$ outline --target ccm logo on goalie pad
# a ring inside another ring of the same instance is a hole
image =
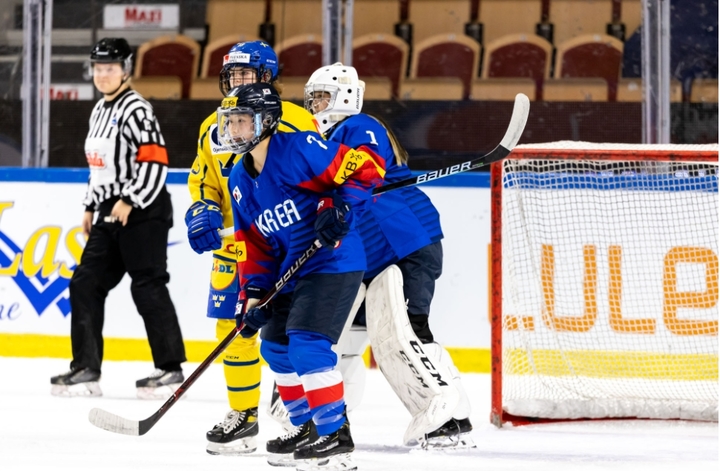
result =
[[[450,175],[470,170],[470,166],[471,162],[465,162],[465,163],[454,165],[448,169],[444,169],[427,173],[418,177],[417,182],[418,184],[421,183]]]
[[[435,368],[422,349],[418,341],[414,340],[409,341],[409,342],[412,349],[419,357],[422,364],[436,381],[439,386],[449,386],[442,378],[439,372]],[[410,369],[416,378],[424,388],[428,388],[428,387],[419,371],[404,351],[400,350],[399,352],[403,360]]]

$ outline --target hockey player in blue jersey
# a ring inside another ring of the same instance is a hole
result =
[[[218,110],[218,131],[222,141],[234,152],[246,156],[231,171],[228,184],[232,202],[241,294],[238,306],[238,323],[242,322],[241,336],[250,337],[261,329],[261,353],[275,374],[279,394],[296,429],[266,444],[271,464],[291,465],[297,460],[328,459],[342,469],[351,469],[348,455],[354,448],[345,410],[342,376],[335,366],[338,358],[331,348],[339,338],[362,280],[366,265],[362,241],[355,227],[371,196],[372,189],[383,181],[384,163],[376,154],[361,147],[356,150],[336,142],[327,143],[315,132],[275,133],[282,112],[278,94],[270,84],[257,83],[232,89]],[[258,302],[313,243],[317,238],[324,247],[307,261],[267,307],[255,308]]]
[[[413,186],[390,191],[375,197],[359,222],[359,231],[363,239],[368,264],[364,280],[368,288],[364,306],[355,321],[367,325],[375,359],[393,388],[413,417],[405,437],[406,444],[421,442],[424,446],[473,446],[467,434],[473,429],[469,419],[470,406],[458,373],[447,351],[435,342],[428,321],[436,281],[441,274],[443,257],[441,241],[443,237],[438,212],[424,192]],[[337,63],[319,69],[310,77],[305,90],[305,108],[315,115],[321,131],[329,142],[340,142],[351,147],[367,149],[386,162],[386,185],[412,177],[407,164],[407,154],[391,131],[374,117],[362,113],[364,85],[354,68]],[[339,346],[344,357],[342,361],[354,358],[358,361],[363,350],[362,329],[348,325]],[[361,373],[363,369],[341,364],[346,384],[364,383],[346,372]],[[446,411],[441,414],[432,411],[440,403]],[[415,369],[423,374],[423,380],[417,381]],[[432,386],[428,392],[422,381]],[[414,368],[408,368],[408,362],[413,363]]]

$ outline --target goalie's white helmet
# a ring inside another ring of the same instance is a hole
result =
[[[365,83],[358,79],[358,74],[354,67],[338,62],[329,66],[324,66],[314,72],[306,83],[304,103],[307,110],[313,114],[318,122],[320,132],[324,133],[338,122],[349,116],[358,114],[362,111]]]

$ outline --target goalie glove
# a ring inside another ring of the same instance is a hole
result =
[[[324,247],[333,247],[348,234],[350,230],[350,226],[345,217],[349,210],[349,207],[338,194],[334,194],[331,196],[325,196],[320,198],[317,212],[317,217],[314,228],[318,239]]]
[[[185,221],[188,228],[188,239],[191,247],[196,253],[201,254],[207,251],[220,249],[222,246],[222,239],[218,231],[223,227],[223,217],[222,212],[218,204],[209,200],[205,200],[196,202],[190,207],[185,216]]]

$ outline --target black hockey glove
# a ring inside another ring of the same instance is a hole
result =
[[[241,328],[240,333],[241,337],[248,338],[254,336],[263,326],[267,324],[271,316],[271,311],[268,305],[261,307],[254,307],[245,311],[246,304],[249,298],[261,300],[267,294],[267,290],[250,286],[246,288],[239,301],[235,316],[237,327]]]
[[[336,243],[345,237],[348,233],[350,229],[349,223],[345,220],[345,216],[350,209],[339,195],[334,194],[331,196],[324,196],[319,199],[317,218],[315,224],[315,231],[318,239],[324,247],[334,247]]]

